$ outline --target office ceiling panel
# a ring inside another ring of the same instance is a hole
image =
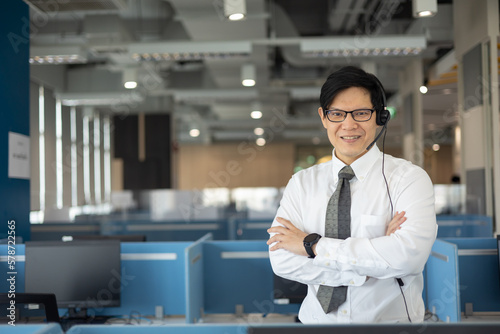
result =
[[[273,117],[286,119],[288,132],[279,132],[275,139],[311,144],[308,136],[321,130],[321,124],[316,123],[319,89],[329,73],[347,64],[372,67],[380,78],[390,96],[398,96],[398,71],[412,59],[421,58],[426,70],[453,47],[452,32],[452,5],[450,1],[440,1],[438,16],[424,20],[411,18],[411,0],[314,0],[246,0],[246,20],[231,22],[224,17],[224,0],[104,0],[86,1],[69,0],[60,2],[25,0],[31,7],[32,34],[31,39],[32,74],[37,80],[51,85],[62,80],[64,84],[55,88],[60,96],[81,96],[72,103],[90,103],[104,112],[116,112],[105,97],[131,93],[122,86],[124,78],[132,73],[138,83],[134,95],[140,96],[129,109],[133,112],[173,113],[181,144],[192,126],[200,126],[204,132],[202,142],[237,141],[242,137],[234,129],[251,129],[254,125],[268,126]],[[434,115],[425,121],[440,127],[450,127],[455,120],[446,118],[447,122],[436,122],[436,115],[450,109],[456,101],[456,83],[446,86],[434,86],[424,98],[424,108]],[[387,39],[397,45],[398,41],[422,38],[424,46],[419,54],[385,56],[371,53],[363,55],[359,40],[377,41]],[[347,39],[360,49],[344,53],[306,54],[303,50],[304,45],[314,39],[326,50],[333,45],[343,42]],[[252,87],[241,86],[242,67],[247,64],[253,65],[256,84]],[[260,121],[250,119],[250,110],[258,103],[264,115]],[[401,122],[397,118],[392,121],[393,130],[389,132],[388,137],[400,135]],[[52,66],[63,67],[62,71],[44,70]],[[196,138],[190,138],[189,143],[196,142]],[[79,82],[69,83],[70,78]]]

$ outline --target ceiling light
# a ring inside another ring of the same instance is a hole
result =
[[[419,89],[422,94],[426,94],[428,92],[428,88],[424,85],[421,85]]]
[[[105,92],[97,93],[99,92],[89,93],[61,93],[56,95],[57,98],[61,99],[62,104],[66,106],[78,106],[82,105],[103,106],[136,105],[144,100],[144,96],[140,92],[134,91],[130,91],[130,93],[118,92]]]
[[[248,57],[252,50],[252,43],[249,41],[193,41],[188,42],[180,41],[174,41],[170,42],[140,42],[128,44],[128,53],[131,58],[137,61],[172,61],[212,59],[220,59]]]
[[[79,47],[71,46],[64,46],[42,47],[30,46],[30,53],[29,64],[50,64],[54,65],[63,64],[71,64],[86,63],[87,61],[85,52]]]
[[[256,144],[259,146],[264,146],[266,144],[266,140],[263,138],[259,138],[256,140]]]
[[[255,85],[256,81],[255,82],[256,77],[256,73],[255,66],[252,64],[244,64],[241,69],[241,75],[242,85],[246,87],[251,87]]]
[[[259,127],[260,128],[255,128],[254,130],[254,134],[258,136],[260,136],[264,134],[264,129]]]
[[[437,0],[413,0],[412,3],[413,13],[413,17],[417,18],[424,17],[429,17],[434,16],[437,12],[438,11]]]
[[[123,70],[122,75],[122,80],[123,84],[126,89],[133,89],[137,87],[137,70],[134,68],[127,68]]]
[[[244,19],[246,15],[246,0],[224,0],[224,16],[228,18],[228,19],[232,21],[236,21]]]
[[[195,128],[194,128],[189,131],[189,135],[192,137],[198,137],[200,134],[200,130]]]
[[[438,144],[433,144],[432,148],[434,152],[435,151],[436,152],[440,150],[440,145]]]
[[[231,14],[228,18],[229,20],[234,21],[242,20],[245,16],[243,13],[234,13],[236,14]]]
[[[127,89],[133,89],[137,87],[137,82],[135,81],[128,81],[124,83],[124,87]]]
[[[262,116],[262,112],[260,111],[252,111],[250,115],[252,119],[260,119]]]
[[[372,37],[361,42],[357,37],[313,38],[303,38],[300,43],[300,47],[302,54],[306,57],[324,58],[339,57],[365,57],[406,56],[412,56],[420,54],[426,47],[426,40],[425,36],[412,36],[386,35],[384,36]]]
[[[253,79],[243,79],[242,81],[242,85],[246,87],[253,87],[255,84],[255,80]]]
[[[420,17],[428,17],[433,15],[433,13],[432,12],[428,10],[424,10],[424,11],[419,12],[416,14]]]

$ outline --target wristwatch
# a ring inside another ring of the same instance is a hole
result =
[[[308,235],[304,238],[303,242],[305,249],[309,256],[309,258],[314,258],[315,256],[314,252],[313,251],[312,246],[317,243],[320,239],[321,237],[322,236],[316,233],[313,233]]]

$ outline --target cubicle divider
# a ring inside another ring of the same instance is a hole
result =
[[[15,276],[15,291],[20,293],[24,292],[25,276],[25,268],[24,264],[25,258],[25,246],[26,245],[22,244],[15,245],[14,255],[8,253],[8,245],[0,245],[0,293],[8,293],[10,289],[10,282],[6,280],[11,276]],[[13,269],[16,269],[13,271],[10,267],[9,263],[12,259],[12,255],[15,261]],[[7,274],[12,272],[15,272],[15,274]]]
[[[141,234],[145,235],[148,241],[190,241],[199,239],[208,233],[212,234],[214,239],[221,240],[226,240],[228,236],[227,221],[223,219],[215,220],[178,221],[156,221],[152,220],[146,221],[107,221],[102,223],[102,228],[106,229],[108,224],[112,224],[115,228],[110,234]],[[115,227],[121,227],[121,230]]]
[[[191,241],[199,239],[208,233],[212,234],[214,239],[219,240],[225,240],[229,239],[228,222],[226,219],[188,221],[158,221],[147,218],[120,219],[115,217],[110,218],[103,218],[98,221],[86,222],[64,223],[53,223],[35,224],[31,226],[31,240],[34,241],[60,240],[65,236],[96,235],[112,236],[115,235],[144,235],[147,241]]]
[[[209,233],[192,244],[185,249],[185,267],[186,289],[186,323],[196,323],[203,317],[204,301],[204,269],[203,265],[204,261],[203,244],[205,241],[212,240],[213,236]]]
[[[426,309],[437,315],[440,320],[446,322],[457,322],[461,321],[459,284],[458,261],[457,245],[438,239],[437,239],[432,248],[430,256],[426,264],[425,275],[425,291]]]
[[[261,313],[265,316],[270,313],[297,313],[299,304],[285,305],[274,304],[273,283],[273,274],[268,255],[268,247],[264,241],[214,241],[212,234],[208,234],[194,242],[121,242],[121,305],[117,307],[98,307],[86,310],[89,315],[96,315],[129,317],[132,312],[136,316],[156,315],[159,309],[165,316],[186,316],[185,323],[198,323],[203,317],[204,313]],[[25,245],[18,245],[16,249],[16,292],[24,292],[24,263]],[[7,258],[7,245],[0,245],[0,267],[1,273],[0,292],[8,292],[9,288],[5,275],[9,272]],[[58,310],[62,317],[67,313],[66,308]]]
[[[200,324],[206,314],[241,314],[256,313],[265,317],[269,314],[297,314],[300,304],[274,304],[273,272],[269,261],[268,248],[264,240],[250,240],[226,241],[214,240],[210,233],[193,242],[126,242],[121,244],[122,271],[121,276],[121,307],[90,309],[89,314],[129,317],[131,313],[150,316],[158,314],[159,310],[166,316],[185,316],[185,323]],[[456,238],[436,240],[426,266],[426,287],[425,296],[427,308],[438,316],[441,321],[460,322],[461,312],[467,312],[464,304],[471,304],[474,312],[500,312],[500,285],[496,238]],[[24,292],[24,244],[16,245],[16,292]],[[0,292],[8,292],[9,286],[5,276],[8,272],[7,245],[0,245]],[[59,314],[64,315],[67,310],[61,309]]]
[[[229,229],[231,237],[230,240],[265,240],[270,237],[266,230],[270,228],[274,218],[270,218],[262,219],[230,219],[228,223],[229,223]]]
[[[493,237],[493,224],[492,217],[479,215],[437,215],[438,231],[437,238],[446,238],[450,237],[453,238],[476,237]]]
[[[121,306],[114,308],[103,308],[94,312],[98,315],[123,315],[127,316],[134,312],[144,315],[153,315],[157,313],[157,308],[161,309],[164,315],[185,315],[186,305],[185,292],[186,288],[185,271],[185,250],[192,242],[126,242],[121,244],[122,273],[121,278]]]
[[[59,324],[53,323],[49,324],[16,324],[15,326],[9,325],[0,324],[0,333],[9,334],[64,334]]]
[[[164,315],[186,315],[186,306],[185,251],[193,242],[126,242],[121,244],[121,307],[98,307],[86,310],[91,315],[128,316],[133,312],[143,315],[155,315],[158,305]],[[25,244],[16,245],[16,278],[15,282],[16,292],[24,292],[25,276]],[[8,269],[7,245],[0,245],[0,292],[9,292],[9,286],[7,274],[12,271]],[[59,309],[60,316],[65,316],[67,309]]]
[[[458,248],[458,261],[460,284],[460,307],[465,316],[476,314],[479,312],[500,312],[500,287],[499,260],[497,250],[497,239],[491,238],[447,238],[442,240],[455,244]]]
[[[264,240],[256,241],[206,241],[203,248],[204,256],[204,313],[261,313],[265,315],[271,313],[298,313],[299,304],[280,305],[274,304],[273,273],[269,260],[268,247]]]
[[[232,324],[198,324],[194,325],[186,324],[182,325],[146,325],[124,326],[88,325],[80,325],[72,327],[66,334],[99,334],[103,333],[108,334],[126,334],[130,333],[151,334],[161,334],[165,333],[174,334],[245,334],[248,330],[246,325]]]

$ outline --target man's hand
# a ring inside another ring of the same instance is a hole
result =
[[[304,239],[308,234],[298,229],[289,221],[281,217],[277,217],[277,221],[284,226],[275,226],[268,229],[268,233],[277,233],[267,241],[268,246],[276,242],[276,244],[271,247],[269,251],[274,251],[280,249],[285,249],[289,251],[298,255],[308,256],[303,244]]]
[[[405,211],[401,211],[403,212],[396,212],[396,214],[391,221],[387,227],[386,236],[388,236],[400,229],[401,229],[401,224],[403,224],[407,219],[407,218],[403,216],[405,215]]]

